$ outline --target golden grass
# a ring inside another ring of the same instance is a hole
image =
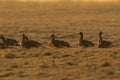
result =
[[[115,3],[109,3],[111,4],[103,3],[105,4],[97,3],[66,3],[62,4],[56,3],[58,4],[52,3],[53,4],[48,3],[44,4],[40,3],[7,3],[1,2],[0,5],[0,34],[2,34],[9,38],[14,38],[18,40],[21,40],[22,35],[20,34],[24,33],[27,34],[30,38],[31,39],[35,40],[41,43],[43,43],[43,46],[39,48],[24,49],[20,47],[16,47],[5,49],[1,49],[0,52],[0,80],[119,80],[120,78],[120,54],[119,56],[120,50],[120,14],[120,8],[119,4]],[[104,33],[104,37],[105,39],[113,42],[114,47],[105,49],[101,49],[96,47],[97,46],[85,48],[79,47],[78,43],[79,35],[77,34],[81,31],[85,33],[85,39],[95,42],[93,43],[97,43],[99,37],[98,36],[99,31],[103,31]],[[56,34],[58,40],[59,39],[65,40],[69,42],[71,46],[71,48],[63,48],[59,49],[54,47],[50,44],[51,39],[49,38],[52,33]]]

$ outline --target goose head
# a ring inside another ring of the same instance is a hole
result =
[[[29,41],[27,36],[24,34],[22,34],[22,41]]]
[[[22,34],[23,39],[25,36],[25,34]]]
[[[2,35],[0,35],[0,39],[5,40],[4,36]]]
[[[80,32],[79,34],[80,36],[80,40],[83,40],[83,32]]]
[[[53,33],[50,38],[52,38],[52,40],[55,40],[55,35]]]
[[[101,37],[102,37],[103,32],[101,30],[99,33],[100,38]]]
[[[81,35],[83,35],[83,32],[78,33]]]

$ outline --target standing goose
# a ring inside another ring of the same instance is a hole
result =
[[[98,47],[101,48],[107,48],[112,47],[112,42],[107,41],[103,40],[102,33],[103,35],[103,32],[99,32],[99,38]]]
[[[19,42],[17,40],[13,39],[6,39],[2,34],[0,37],[1,41],[1,44],[5,47],[14,46],[18,46],[19,44]]]
[[[51,36],[52,39],[51,42],[54,46],[59,48],[66,47],[70,48],[70,47],[69,43],[64,41],[58,40],[55,39],[55,35],[53,33]]]
[[[21,43],[22,47],[28,48],[35,47],[40,47],[42,44],[38,42],[33,40],[29,40],[27,36],[24,34],[22,34],[22,42]]]
[[[95,44],[90,41],[86,40],[84,40],[83,36],[83,32],[78,33],[80,34],[80,38],[79,43],[80,46],[89,47],[91,47],[95,45]]]

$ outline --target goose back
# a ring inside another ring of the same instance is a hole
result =
[[[70,47],[69,43],[61,40],[56,40],[54,34],[52,34],[51,38],[52,36],[52,40],[51,43],[56,47],[62,48],[63,47],[68,47],[69,48]]]

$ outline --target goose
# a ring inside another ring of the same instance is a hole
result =
[[[57,40],[55,39],[55,35],[53,33],[51,36],[52,39],[51,42],[54,46],[59,48],[66,47],[70,48],[70,47],[69,43],[61,40]]]
[[[29,40],[27,36],[24,34],[22,34],[22,39],[21,46],[27,48],[36,47],[40,47],[42,44],[38,42],[33,40]]]
[[[11,39],[7,38],[7,39],[2,35],[0,36],[1,42],[1,43],[4,47],[13,46],[19,46],[19,42],[17,40],[13,39]]]
[[[79,44],[81,46],[87,47],[91,47],[95,45],[95,44],[90,41],[86,40],[84,40],[83,36],[83,32],[81,32],[79,33],[80,37]]]
[[[99,36],[98,47],[101,48],[107,48],[112,47],[112,42],[104,40],[103,39],[102,34],[103,34],[102,30],[100,33],[99,31]]]

